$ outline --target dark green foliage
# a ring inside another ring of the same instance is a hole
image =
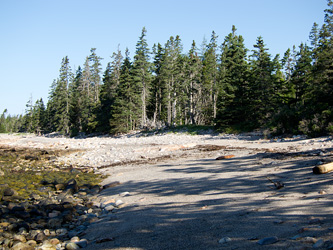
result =
[[[111,111],[111,117],[110,122],[111,130],[110,132],[114,134],[125,133],[138,128],[141,122],[142,108],[142,91],[140,82],[133,80],[132,71],[133,67],[130,61],[128,50],[126,50],[126,56],[124,61],[121,67],[120,72],[119,84],[116,89],[116,96]]]

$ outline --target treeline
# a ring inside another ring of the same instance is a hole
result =
[[[203,42],[199,50],[194,40],[190,50],[183,54],[182,43],[179,36],[171,37],[164,45],[156,44],[150,49],[145,36],[147,32],[144,27],[136,45],[135,54],[132,61],[126,48],[124,56],[119,48],[112,56],[112,61],[108,63],[103,73],[101,66],[101,57],[97,56],[96,49],[92,48],[83,65],[78,67],[75,73],[71,69],[68,56],[64,57],[61,64],[59,77],[52,83],[46,107],[41,99],[34,103],[28,101],[25,115],[17,118],[20,130],[39,133],[52,132],[56,131],[74,136],[81,132],[88,133],[96,132],[118,134],[137,129],[155,128],[180,125],[214,125],[222,131],[239,131],[259,129],[267,129],[270,133],[283,134],[301,133],[313,136],[333,133],[333,82],[332,78],[333,64],[332,33],[333,1],[329,0],[325,15],[324,24],[320,27],[315,23],[310,33],[309,44],[302,43],[298,47],[294,46],[286,51],[283,56],[278,55],[271,57],[262,37],[258,37],[251,51],[244,46],[244,39],[233,26],[230,34],[225,37],[223,43],[219,45],[217,34],[213,31],[209,42]]]

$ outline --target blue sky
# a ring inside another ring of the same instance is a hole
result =
[[[174,0],[163,1],[149,0],[96,0],[92,1],[80,0],[58,0],[54,1],[42,0],[0,0],[0,30],[1,34],[0,47],[0,114],[6,107],[11,115],[24,113],[26,103],[32,95],[33,102],[42,97],[46,105],[51,82],[58,77],[62,58],[68,55],[73,71],[84,64],[85,59],[90,53],[90,48],[97,48],[96,52],[98,56],[102,57],[103,71],[113,52],[117,50],[118,44],[123,53],[128,46],[132,58],[135,51],[135,46],[141,33],[142,27],[147,27],[147,40],[150,47],[155,43],[165,44],[169,37],[179,35],[183,43],[184,53],[188,51],[193,40],[200,46],[204,37],[209,41],[213,29],[219,37],[217,43],[222,44],[225,36],[231,31],[232,24],[236,26],[238,34],[244,37],[247,48],[252,50],[258,36],[262,36],[271,55],[282,54],[294,45],[298,46],[302,42],[307,42],[309,33],[314,22],[322,25],[327,4],[327,0]]]

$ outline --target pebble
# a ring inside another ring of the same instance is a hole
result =
[[[313,246],[313,248],[316,248],[314,249],[319,248],[320,248],[324,245],[324,241],[321,239],[320,239],[317,241],[316,242]]]
[[[119,195],[123,197],[130,196],[130,193],[128,192],[124,192]]]
[[[267,245],[275,243],[279,240],[278,239],[276,236],[271,236],[273,237],[267,237],[262,239],[257,242],[259,245]]]
[[[68,243],[67,243],[65,248],[68,250],[73,250],[80,249],[80,248],[76,243],[72,242]]]
[[[224,244],[232,241],[232,239],[228,237],[224,237],[220,239],[219,242],[220,244]]]

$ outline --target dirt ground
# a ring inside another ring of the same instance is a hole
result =
[[[313,139],[293,138],[286,140],[266,140],[255,137],[223,137],[211,136],[195,142],[195,146],[183,147],[178,145],[187,143],[186,137],[176,137],[171,144],[159,146],[160,138],[152,136],[144,147],[137,140],[134,149],[123,154],[140,151],[139,159],[143,160],[129,163],[101,166],[98,171],[108,175],[102,184],[106,185],[117,182],[117,186],[104,189],[95,201],[102,206],[117,203],[121,205],[89,226],[84,237],[90,240],[87,249],[99,250],[114,249],[160,250],[195,249],[328,249],[333,246],[333,205],[332,201],[333,187],[333,172],[319,175],[313,174],[312,168],[317,165],[333,161],[333,140],[329,137]],[[23,143],[27,145],[29,138],[11,140],[7,137],[0,140],[3,144],[19,145]],[[43,146],[54,145],[56,138],[42,138]],[[215,158],[232,154],[232,158],[217,160]],[[95,147],[91,147],[89,155],[93,155],[91,150],[95,150],[97,156],[100,151]],[[155,156],[147,154],[149,147],[154,148],[153,152]],[[104,148],[108,147],[108,141],[102,139]],[[62,140],[61,147],[67,147],[66,141]],[[130,139],[126,139],[126,145],[130,148]],[[32,137],[34,143],[41,140]],[[80,145],[84,147],[84,140],[80,140]],[[113,144],[113,151],[117,151],[117,147]],[[159,155],[162,151],[167,154]],[[124,148],[120,142],[119,147]]]

